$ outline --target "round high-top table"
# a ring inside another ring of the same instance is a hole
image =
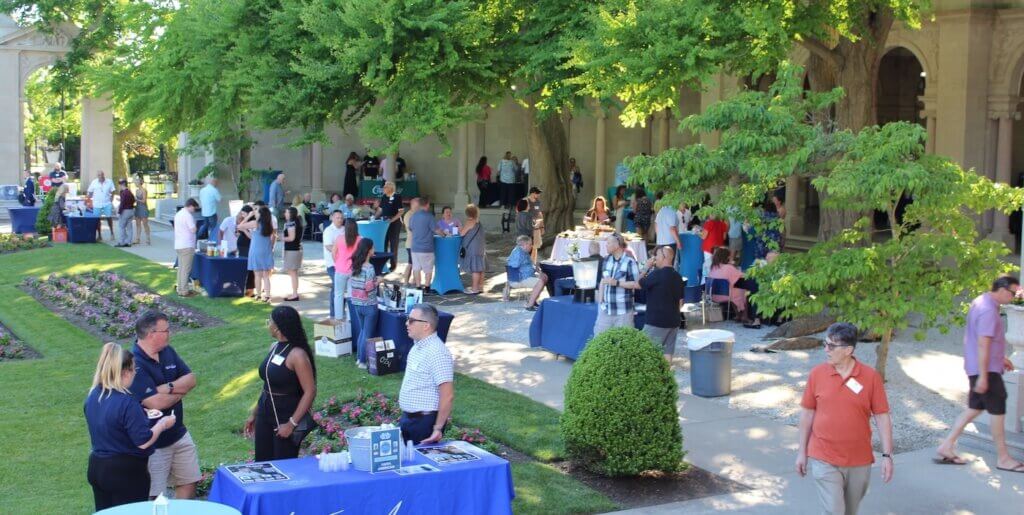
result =
[[[35,224],[40,208],[38,207],[23,207],[9,207],[8,210],[10,215],[12,230],[15,234],[35,233]]]
[[[464,292],[459,273],[459,251],[461,247],[462,236],[438,236],[434,235],[435,270],[431,286],[430,287],[442,295],[452,291]]]
[[[214,502],[191,500],[170,499],[167,512],[171,514],[212,515],[241,515],[238,510],[230,506]],[[155,512],[153,508],[153,501],[144,501],[117,506],[100,511],[95,515],[151,515]]]
[[[373,221],[366,220],[357,222],[358,235],[373,240],[375,252],[383,252],[385,249],[385,241],[387,230],[390,223],[386,220],[377,220]]]

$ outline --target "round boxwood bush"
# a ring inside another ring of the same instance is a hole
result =
[[[677,409],[678,388],[668,363],[659,349],[641,332],[632,328],[615,328],[602,333],[591,340],[575,364],[565,389],[565,408],[560,425],[569,458],[594,473],[610,476],[637,475],[646,471],[674,472],[683,468],[682,438]]]

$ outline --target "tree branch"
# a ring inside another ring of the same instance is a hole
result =
[[[805,37],[799,41],[802,46],[812,53],[827,61],[837,69],[841,69],[844,64],[844,57],[839,53],[827,47],[820,41],[815,38],[809,37]]]

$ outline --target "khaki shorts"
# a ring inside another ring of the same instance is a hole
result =
[[[526,287],[531,288],[535,287],[540,280],[539,276],[531,276],[515,283],[519,287]]]
[[[414,273],[420,271],[429,273],[433,271],[435,258],[433,253],[424,253],[412,252],[412,272]]]
[[[155,450],[148,462],[148,469],[151,477],[150,496],[154,497],[162,493],[169,487],[174,487],[196,483],[201,479],[201,475],[196,446],[190,434],[186,432],[178,441],[167,447]]]

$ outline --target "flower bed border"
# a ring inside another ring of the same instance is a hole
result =
[[[19,338],[7,327],[2,323],[0,323],[0,347],[5,346],[2,339],[6,336],[9,340],[8,346],[12,344],[21,348],[21,356],[17,357],[4,357],[2,352],[0,352],[0,363],[20,361],[42,358],[42,354]]]
[[[53,246],[49,241],[36,237],[29,237],[21,235],[6,233],[0,235],[0,255],[5,255],[51,247]],[[29,242],[30,247],[26,248],[7,249],[6,247],[10,241],[18,241]]]
[[[91,334],[101,341],[107,342],[111,341],[124,343],[134,341],[134,334],[122,337],[117,337],[90,322],[86,317],[76,312],[74,308],[56,302],[44,297],[39,290],[21,282],[17,287],[35,300],[44,307],[73,325]],[[171,321],[170,327],[175,333],[179,333],[219,326],[226,322],[211,316],[196,308],[175,302],[163,295],[155,293],[138,283],[118,274],[115,274],[123,281],[128,283],[148,294],[152,294],[163,303],[179,309],[185,310],[200,323],[199,327],[188,327]],[[85,275],[83,274],[66,274],[66,276]]]

